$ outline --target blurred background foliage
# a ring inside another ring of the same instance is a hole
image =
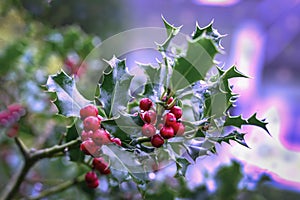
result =
[[[55,73],[62,68],[71,75],[79,76],[78,67],[84,65],[83,60],[94,47],[104,39],[131,26],[130,22],[131,18],[130,12],[135,12],[128,9],[128,1],[106,0],[99,1],[93,0],[64,1],[52,0],[44,1],[24,0],[5,0],[0,2],[0,92],[0,110],[4,110],[9,104],[20,103],[26,108],[26,116],[19,120],[20,129],[18,134],[25,142],[28,147],[38,149],[60,143],[66,131],[66,125],[70,124],[70,120],[55,115],[56,111],[51,102],[51,96],[43,92],[42,86],[45,82],[48,75]],[[218,167],[212,174],[208,174],[205,183],[191,187],[182,177],[171,177],[167,168],[155,175],[164,177],[155,179],[148,187],[142,189],[146,194],[147,199],[205,199],[231,200],[236,199],[258,200],[269,199],[298,199],[300,195],[297,191],[293,191],[274,184],[269,176],[262,173],[256,181],[252,180],[251,175],[243,173],[243,164],[232,160],[231,165]],[[79,175],[86,170],[85,166],[81,166],[69,161],[67,156],[40,161],[31,171],[22,185],[18,198],[37,194],[41,191],[75,177]],[[121,184],[113,183],[108,183],[105,177],[100,178],[100,188],[94,191],[81,184],[49,197],[49,199],[96,199],[140,199],[141,197],[137,187],[132,182],[125,182]],[[12,140],[4,134],[10,127],[1,127],[0,134],[0,188],[4,188],[8,180],[21,164],[22,160],[20,155]],[[248,188],[248,184],[253,181],[254,187]],[[211,188],[209,179],[213,179],[213,189]]]

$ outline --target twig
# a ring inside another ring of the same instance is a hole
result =
[[[84,180],[85,175],[82,175],[72,180],[66,181],[58,185],[43,191],[39,195],[27,198],[30,200],[37,200],[51,195],[62,191],[67,189],[72,186],[77,184],[78,183],[83,182]]]
[[[28,150],[27,148],[21,139],[17,137],[15,137],[15,140],[16,144],[21,152],[22,156],[23,154],[24,159],[28,158],[29,156]]]
[[[22,141],[18,138],[15,138],[16,143],[22,153],[24,157],[24,163],[18,173],[17,173],[11,178],[3,192],[4,193],[0,196],[0,200],[9,200],[13,198],[13,197],[17,192],[22,182],[25,178],[28,172],[35,163],[39,160],[45,158],[50,158],[57,154],[58,153],[63,152],[68,148],[70,149],[75,147],[80,143],[80,139],[78,138],[67,143],[60,145],[56,145],[52,147],[35,151],[33,152],[28,152],[26,147]]]

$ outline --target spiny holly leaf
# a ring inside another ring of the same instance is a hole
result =
[[[241,115],[237,116],[228,116],[225,121],[224,126],[234,126],[240,128],[243,126],[241,125],[247,125],[247,123],[248,125],[247,120],[243,119]]]
[[[248,76],[239,71],[235,65],[233,65],[233,66],[229,68],[229,69],[225,71],[218,67],[217,68],[219,73],[222,77],[223,80],[227,80],[232,78],[236,78],[240,77],[245,78],[249,78]]]
[[[182,26],[176,27],[165,20],[165,19],[162,15],[162,19],[164,23],[167,33],[168,37],[162,44],[157,44],[158,46],[158,50],[161,51],[165,51],[163,52],[167,51],[167,49],[172,39],[179,33]]]
[[[117,137],[126,142],[130,142],[132,136],[136,136],[140,134],[141,132],[141,127],[142,127],[144,123],[142,119],[141,119],[139,115],[136,116],[127,114],[120,114],[118,117],[109,119],[107,120],[103,120],[101,123],[102,126],[111,133],[115,137]]]
[[[185,176],[188,166],[191,164],[186,158],[182,157],[178,157],[176,160],[177,171],[175,177],[184,176]]]
[[[262,120],[257,119],[256,115],[258,114],[256,113],[255,113],[247,120],[248,124],[248,125],[252,125],[257,126],[263,129],[269,134],[270,134],[266,126],[268,124],[267,121],[266,123],[264,119]]]
[[[226,109],[223,111],[226,111],[233,106],[234,106],[234,102],[237,100],[238,94],[233,93],[232,88],[229,83],[229,79],[236,78],[250,78],[237,70],[236,66],[232,66],[227,70],[226,71],[221,69],[222,68],[217,67],[219,73],[220,79],[220,83],[219,88],[220,92],[221,92],[226,95]]]
[[[188,48],[185,56],[177,58],[174,65],[171,79],[172,89],[175,91],[189,86],[199,80],[203,80],[206,75],[208,71],[213,65],[213,59],[217,52],[211,40],[203,38],[198,38],[195,40],[188,40]]]
[[[155,67],[150,64],[144,64],[138,63],[138,64],[144,71],[147,77],[147,80],[143,94],[143,95],[148,97],[149,98],[154,101],[157,101],[160,96],[162,95],[164,82],[165,77],[164,75],[164,71],[161,66]]]
[[[126,151],[118,146],[113,144],[109,145],[106,145],[102,146],[102,153],[109,157],[109,159],[110,167],[120,171],[128,172],[129,174],[136,183],[140,184],[144,182],[148,178],[147,173],[148,172],[152,170],[151,165],[154,161],[151,157],[146,155],[148,157],[142,161],[139,157],[145,155],[139,155],[138,153],[134,153],[127,151]]]
[[[221,35],[217,30],[213,28],[213,21],[211,21],[207,26],[202,28],[196,22],[196,26],[195,30],[192,35],[192,38],[195,39],[199,37],[207,38],[212,40],[213,41],[215,46],[218,50],[220,52],[222,52],[223,47],[221,45],[221,39],[227,35]]]
[[[230,144],[230,140],[231,140],[235,141],[244,146],[248,148],[249,148],[245,141],[244,137],[245,135],[245,133],[241,133],[236,130],[234,130],[234,131],[227,135],[223,137],[221,137],[209,138],[221,144],[221,142],[225,142],[229,144]]]
[[[209,152],[211,152],[211,149],[214,148],[214,143],[206,139],[198,140],[192,139],[189,145],[187,145],[188,149],[188,153],[191,158],[192,158],[195,162],[197,158],[201,156],[209,155]]]
[[[73,148],[68,151],[69,153],[70,160],[76,162],[83,162],[84,158],[84,156],[83,152],[79,149],[80,144],[78,144],[78,147]],[[79,136],[78,132],[77,131],[75,123],[77,121],[73,121],[75,122],[70,126],[67,128],[66,141],[67,142],[77,139]]]
[[[58,109],[59,113],[57,113],[68,117],[79,117],[79,113],[81,108],[85,106],[91,102],[83,97],[76,88],[75,81],[72,77],[68,76],[64,71],[62,71],[57,74],[49,76],[47,82],[45,86],[49,92],[53,92],[55,94],[55,98],[54,103]]]
[[[119,60],[115,56],[109,61],[106,62],[111,66],[112,70],[107,74],[104,73],[104,79],[101,84],[100,91],[100,96],[99,100],[103,103],[103,109],[105,110],[107,118],[111,118],[118,115],[120,111],[126,110],[127,104],[131,97],[129,90],[131,81],[133,76],[129,74],[128,70],[125,63],[125,60]]]
[[[259,120],[256,115],[256,113],[254,113],[251,117],[247,119],[243,119],[241,115],[237,116],[227,116],[226,120],[225,121],[224,126],[234,126],[240,128],[243,126],[241,125],[251,125],[259,127],[263,129],[269,134],[270,134],[266,126],[268,123],[263,120]]]

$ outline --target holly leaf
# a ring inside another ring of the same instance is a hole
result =
[[[80,144],[78,144],[78,146],[69,150],[68,153],[69,156],[71,161],[78,162],[83,162],[84,160],[84,154],[80,149]],[[73,124],[71,126],[67,127],[66,140],[65,138],[66,142],[68,142],[77,139],[79,136],[78,131],[77,133],[76,124],[75,126],[76,119]]]
[[[62,70],[62,71],[54,75],[49,76],[47,82],[45,86],[48,91],[49,92],[53,93],[55,98],[53,102],[56,106],[58,110],[58,113],[67,117],[79,117],[79,113],[81,108],[92,102],[88,100],[83,97],[76,88],[75,79],[69,76]]]
[[[103,82],[101,83],[99,100],[103,103],[103,108],[108,118],[111,118],[118,115],[120,111],[126,110],[127,104],[131,97],[129,88],[132,80],[133,76],[129,74],[128,70],[125,63],[125,60],[119,60],[114,56],[111,60],[107,62],[112,69],[109,73],[103,73]]]
[[[197,81],[204,79],[208,71],[213,65],[213,61],[214,57],[218,51],[217,50],[210,39],[202,38],[200,37],[194,40],[188,39],[188,46],[187,51],[185,56],[180,57],[176,59],[174,64],[173,71],[171,79],[172,89],[175,91],[189,86]]]
[[[203,28],[198,25],[198,23],[196,23],[196,27],[194,33],[193,31],[192,38],[194,39],[201,38],[205,38],[209,39],[213,41],[213,44],[219,52],[222,52],[223,47],[222,47],[221,43],[221,39],[227,35],[221,35],[217,30],[213,28],[213,19],[207,26],[203,27]]]
[[[175,26],[170,24],[170,23],[166,21],[166,20],[162,15],[162,19],[164,23],[167,33],[168,36],[166,40],[161,44],[157,44],[158,46],[158,50],[161,51],[165,51],[163,52],[167,51],[167,49],[172,39],[179,33],[182,26],[176,27]]]
[[[179,157],[176,159],[176,163],[177,169],[175,177],[184,176],[185,176],[188,166],[191,164],[186,158],[182,157]]]
[[[141,129],[144,123],[142,119],[141,119],[139,115],[133,115],[125,114],[121,113],[118,117],[109,119],[107,120],[102,120],[101,125],[107,130],[115,137],[120,138],[122,141],[129,142],[131,141],[131,137],[140,135],[141,133]]]
[[[197,158],[201,156],[209,155],[209,152],[211,152],[211,149],[215,146],[213,142],[208,140],[209,139],[203,139],[202,137],[201,141],[199,137],[199,140],[193,139],[191,140],[189,145],[187,145],[189,157],[190,156],[195,162]]]
[[[245,135],[245,133],[241,133],[236,130],[235,130],[229,134],[225,136],[219,137],[209,138],[212,139],[214,141],[215,141],[221,144],[222,142],[226,142],[226,143],[230,144],[230,142],[231,140],[236,142],[248,148],[250,147],[246,144],[244,137]]]
[[[138,63],[139,67],[141,67],[144,71],[147,77],[147,80],[143,94],[143,96],[147,96],[149,98],[154,101],[157,101],[160,96],[162,95],[164,82],[165,81],[165,77],[164,73],[165,73],[161,66],[155,67],[150,64],[144,64]]]
[[[106,145],[102,146],[102,153],[109,157],[109,159],[110,167],[116,170],[127,172],[129,173],[129,174],[136,183],[140,184],[144,182],[148,178],[147,173],[148,172],[152,170],[150,165],[155,161],[147,154],[140,155],[139,153],[134,153],[127,151],[126,151],[118,146],[113,144],[109,144],[111,145]],[[144,156],[147,158],[143,159],[143,157]]]
[[[263,119],[264,120],[259,120],[256,115],[258,114],[254,113],[251,117],[247,119],[243,119],[241,115],[237,116],[227,116],[226,120],[225,121],[224,126],[234,126],[240,128],[243,126],[241,125],[251,125],[259,127],[263,129],[269,134],[270,134],[266,126],[268,123]]]
[[[226,110],[227,110],[233,106],[234,106],[234,102],[237,100],[238,94],[233,93],[232,88],[229,83],[229,79],[236,78],[250,78],[238,70],[237,69],[235,65],[226,70],[227,71],[220,69],[222,68],[217,67],[219,73],[220,79],[220,83],[219,90],[226,95],[226,103],[227,101]]]

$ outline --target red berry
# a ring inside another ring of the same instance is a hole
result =
[[[171,104],[174,99],[173,97],[170,97],[167,102],[168,105]]]
[[[163,120],[165,125],[170,126],[174,124],[175,122],[176,124],[176,118],[174,114],[172,113],[168,113],[164,116]]]
[[[176,118],[177,119],[181,118],[182,114],[182,110],[179,106],[175,106],[169,111],[174,114]]]
[[[160,131],[161,136],[166,139],[168,139],[174,137],[174,131],[172,127],[168,126],[164,126]]]
[[[95,169],[99,171],[102,174],[110,174],[109,164],[101,157],[99,158],[94,158],[92,163]]]
[[[150,124],[144,124],[142,128],[142,133],[144,136],[151,137],[154,135],[155,135],[156,131],[156,129],[154,125]]]
[[[176,123],[172,125],[173,131],[174,129],[174,134],[177,136],[182,136],[183,135],[185,130],[185,126],[180,122],[176,122]]]
[[[87,155],[93,155],[97,154],[100,148],[100,146],[96,145],[93,141],[89,139],[90,140],[83,141],[80,146],[80,150],[84,152]]]
[[[84,141],[90,139],[93,134],[93,132],[91,131],[85,131],[83,130],[81,134],[81,140]]]
[[[164,139],[158,134],[156,134],[151,138],[151,142],[152,146],[156,147],[157,148],[161,147],[164,143]]]
[[[99,181],[96,173],[92,171],[90,172],[88,172],[85,176],[85,180],[86,182],[88,187],[91,188],[97,188],[99,184]]]
[[[96,180],[95,181],[91,183],[87,183],[87,185],[89,188],[93,188],[93,189],[98,187],[99,185],[99,180],[98,179]]]
[[[98,145],[106,145],[110,143],[111,143],[110,135],[106,130],[102,129],[98,129],[95,131],[94,132],[92,136],[92,140]]]
[[[96,106],[91,104],[86,106],[80,110],[80,116],[82,120],[89,116],[94,116],[95,118],[98,114],[98,110]]]
[[[95,130],[99,129],[100,125],[100,122],[98,118],[94,116],[90,116],[86,118],[85,118],[83,122],[85,132],[86,131],[97,131]]]
[[[156,112],[152,110],[149,110],[145,112],[144,117],[144,121],[147,123],[155,124],[156,122],[156,116],[157,118]]]
[[[119,146],[122,146],[122,143],[120,139],[118,138],[115,138],[111,139],[111,141]]]
[[[141,110],[146,111],[148,111],[151,107],[153,105],[152,101],[148,98],[143,98],[142,100],[141,98],[139,105]]]
[[[91,171],[87,173],[86,173],[85,177],[85,181],[88,183],[91,183],[95,181],[96,180],[98,180],[97,174],[95,172]]]

